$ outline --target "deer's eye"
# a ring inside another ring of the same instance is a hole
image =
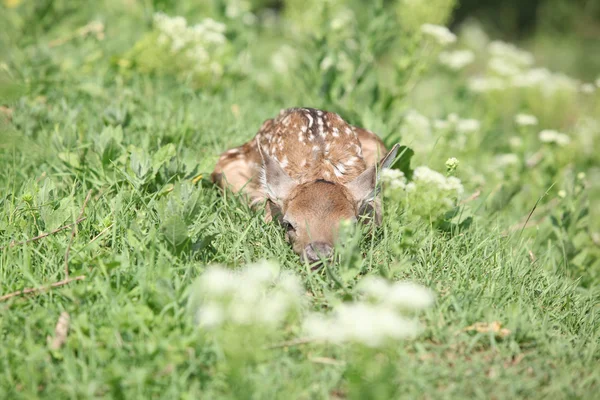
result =
[[[288,234],[293,233],[295,233],[295,228],[293,224],[286,220],[284,220],[283,219],[282,224],[284,228]]]

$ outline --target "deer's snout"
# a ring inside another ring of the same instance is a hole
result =
[[[306,246],[304,250],[304,254],[303,255],[306,260],[310,262],[316,262],[322,259],[327,259],[331,258],[333,251],[332,246],[326,243],[322,242],[313,242]]]

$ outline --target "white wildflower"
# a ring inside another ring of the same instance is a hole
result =
[[[517,125],[525,127],[526,126],[534,126],[538,124],[538,120],[535,116],[528,114],[520,113],[515,116],[515,121]]]
[[[585,83],[580,86],[580,91],[583,93],[587,94],[591,94],[595,92],[596,88],[594,84],[590,83]]]
[[[435,298],[430,290],[410,282],[398,282],[391,285],[387,296],[384,301],[389,303],[391,305],[405,309],[417,310],[424,309],[431,306],[433,303]]]
[[[512,44],[500,41],[494,41],[489,44],[488,49],[489,53],[498,58],[506,60],[506,62],[518,66],[531,66],[534,62],[534,58],[532,54],[528,52],[518,48]]]
[[[273,326],[280,323],[295,309],[302,305],[302,287],[297,277],[289,272],[279,272],[278,265],[263,261],[248,266],[238,271],[228,270],[219,266],[211,266],[198,278],[196,289],[190,298],[194,304],[198,303],[195,315],[200,325],[206,328],[213,328],[229,322],[237,325],[259,324]]]
[[[496,156],[495,160],[497,165],[501,167],[505,167],[513,165],[518,165],[520,160],[519,161],[519,157],[515,154],[511,153],[506,153],[508,154],[501,154],[497,156]]]
[[[435,299],[433,294],[429,289],[411,282],[389,282],[382,277],[368,276],[359,282],[357,289],[362,293],[366,295],[368,299],[374,300],[375,304],[385,307],[415,310],[423,309],[431,306]]]
[[[569,136],[563,133],[558,132],[554,130],[542,130],[539,134],[539,138],[541,142],[548,143],[554,143],[560,146],[565,146],[569,144],[571,140]]]
[[[219,266],[213,266],[207,269],[201,276],[199,280],[199,288],[204,292],[210,295],[225,295],[236,290],[237,284],[233,278],[231,271]]]
[[[446,178],[444,175],[425,166],[420,166],[415,168],[413,175],[413,180],[418,183],[432,185],[442,190],[446,191],[455,192],[456,196],[463,193],[464,189],[459,179],[455,177],[450,177]]]
[[[409,110],[406,114],[400,132],[403,137],[414,137],[418,138],[423,139],[430,137],[431,133],[431,124],[428,118],[421,114],[415,110]]]
[[[559,197],[564,199],[567,195],[566,191],[564,190],[559,190],[558,194],[558,198]]]
[[[530,87],[537,86],[552,79],[552,73],[545,68],[534,68],[536,69],[531,69],[514,76],[511,79],[511,85],[517,87]]]
[[[475,77],[468,80],[468,87],[471,91],[481,93],[496,91],[500,91],[505,90],[507,86],[504,80],[497,77]]]
[[[459,160],[457,158],[453,157],[452,157],[448,159],[445,164],[447,171],[450,173],[456,170],[459,164]]]
[[[405,189],[406,183],[406,179],[404,174],[402,171],[388,168],[381,171],[381,176],[382,182],[387,186],[385,187],[393,190],[400,189]]]
[[[429,24],[425,24],[421,26],[421,32],[437,41],[441,45],[445,46],[452,43],[456,42],[456,35],[451,32],[447,27],[439,25]]]
[[[450,113],[447,117],[447,121],[452,124],[455,125],[460,121],[460,117],[455,113]]]
[[[462,119],[457,123],[456,128],[459,133],[470,133],[478,131],[480,128],[480,123],[478,120],[474,119]]]
[[[456,71],[462,69],[473,62],[475,59],[475,54],[470,50],[455,50],[457,51],[441,52],[438,58],[440,63],[448,68]]]
[[[471,20],[461,24],[460,33],[461,40],[468,47],[475,50],[479,53],[486,48],[490,40],[481,23],[475,20]]]
[[[449,128],[450,124],[448,121],[441,119],[435,119],[433,122],[433,127],[437,130],[445,130]]]
[[[492,57],[488,62],[488,68],[494,73],[501,76],[513,76],[518,74],[522,71],[518,66],[510,62],[503,58],[497,57]]]
[[[308,316],[304,322],[304,330],[311,338],[336,343],[359,343],[371,347],[379,347],[389,341],[415,337],[421,330],[417,321],[406,318],[389,308],[363,303],[352,303],[350,304],[343,304],[335,309],[331,315],[326,316],[314,313]]]
[[[521,137],[517,136],[511,136],[509,139],[509,145],[514,149],[518,149],[522,147],[523,145],[523,141]]]
[[[213,328],[220,325],[223,322],[225,315],[224,311],[220,305],[215,303],[208,303],[199,307],[196,313],[196,318],[199,322],[200,326],[207,328]]]

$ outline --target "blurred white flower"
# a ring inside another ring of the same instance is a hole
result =
[[[387,197],[404,204],[407,209],[412,214],[424,217],[437,216],[453,208],[456,204],[457,199],[463,194],[464,189],[460,179],[452,176],[447,177],[425,166],[416,167],[413,173],[412,181],[408,182],[403,174],[389,173],[383,174],[384,186],[384,195]]]
[[[569,144],[571,140],[569,136],[563,133],[558,132],[554,130],[542,130],[539,134],[539,138],[541,142],[548,143],[554,143],[560,146],[565,146]]]
[[[402,125],[400,131],[403,137],[414,137],[422,139],[428,138],[431,134],[431,124],[428,118],[421,114],[415,110],[409,110],[406,114]]]
[[[421,26],[421,32],[437,41],[440,45],[445,46],[456,42],[456,35],[451,32],[447,27],[439,25],[429,24],[425,24]]]
[[[534,62],[534,58],[532,54],[528,52],[518,48],[512,44],[500,41],[494,41],[489,44],[488,49],[489,53],[495,57],[499,59],[504,59],[508,63],[518,66],[531,66]]]
[[[227,44],[227,39],[224,34],[227,27],[223,24],[208,18],[193,26],[188,26],[186,19],[180,16],[170,17],[161,12],[154,14],[154,23],[158,33],[157,44],[168,47],[173,56],[182,56],[186,58],[192,66],[191,68],[196,72],[200,74],[204,74],[209,73],[217,77],[222,75],[224,69],[222,63],[219,59],[220,55]]]
[[[445,52],[440,53],[438,58],[440,63],[445,66],[453,70],[458,70],[462,69],[473,62],[475,59],[475,54],[470,50],[458,50]]]
[[[286,271],[280,273],[278,265],[264,261],[249,265],[238,271],[232,271],[220,266],[211,266],[198,278],[195,289],[190,298],[196,306],[195,314],[200,326],[207,328],[214,328],[225,323],[231,323],[240,325],[257,324],[272,326],[278,325],[294,310],[299,308],[302,304],[302,285],[296,276]]]
[[[479,53],[486,48],[489,42],[489,38],[484,29],[481,23],[475,20],[471,20],[461,24],[460,33],[461,41],[468,47],[474,50]]]
[[[565,190],[559,190],[558,195],[558,197],[563,198],[564,198],[568,195],[567,194]]]
[[[449,128],[450,124],[448,121],[440,119],[435,119],[433,122],[433,127],[437,130],[445,130]]]
[[[517,125],[525,127],[526,126],[534,126],[538,124],[538,120],[535,116],[528,114],[520,113],[515,116],[515,121]]]
[[[583,93],[587,94],[591,94],[595,92],[596,88],[594,84],[590,83],[585,83],[580,86],[580,91]]]
[[[225,316],[224,310],[222,308],[219,304],[212,303],[208,303],[199,307],[196,313],[196,318],[199,322],[200,326],[210,329],[220,325],[223,321]]]
[[[313,313],[305,319],[303,328],[307,335],[315,339],[335,343],[359,343],[369,347],[379,347],[389,341],[415,337],[419,332],[419,325],[416,321],[403,317],[393,310],[386,307],[362,303],[341,304],[329,315]]]
[[[423,184],[430,185],[442,190],[451,192],[457,196],[461,195],[465,191],[459,179],[455,177],[446,177],[440,173],[425,166],[420,166],[415,168],[413,175],[413,180],[416,184],[423,185]]]
[[[358,290],[376,303],[384,307],[399,308],[407,310],[420,310],[431,306],[436,298],[430,290],[420,285],[409,282],[389,282],[383,278],[374,276],[368,276],[358,283]]]
[[[501,167],[504,167],[512,165],[518,165],[520,161],[518,156],[516,154],[510,153],[506,153],[508,154],[501,154],[496,156],[495,160],[497,165]]]
[[[507,86],[504,80],[497,77],[475,77],[468,80],[468,87],[471,91],[481,93],[489,92],[494,91],[499,91],[506,90]]]
[[[494,73],[501,76],[513,76],[518,74],[522,71],[518,66],[510,62],[503,58],[497,57],[492,57],[488,62],[488,68]]]
[[[584,180],[586,176],[586,173],[584,172],[579,172],[577,175],[577,179],[580,180]]]
[[[406,179],[404,174],[402,171],[388,168],[382,170],[381,175],[382,182],[387,185],[392,189],[396,189],[400,188],[404,189],[406,184]]]
[[[474,119],[462,119],[457,123],[456,128],[459,133],[470,133],[478,131],[480,128],[480,123],[478,120]]]
[[[519,87],[531,87],[539,85],[552,79],[552,73],[545,68],[534,68],[536,69],[531,69],[512,77],[511,82],[512,86]]]
[[[514,149],[518,149],[522,147],[523,145],[523,141],[521,137],[515,136],[511,136],[509,139],[509,145]]]

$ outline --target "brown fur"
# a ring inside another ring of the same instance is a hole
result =
[[[337,114],[309,108],[294,108],[281,111],[276,118],[265,121],[254,138],[243,145],[225,152],[221,156],[212,175],[213,181],[223,188],[229,186],[233,191],[246,193],[254,206],[268,199],[267,220],[276,212],[280,214],[279,219],[295,227],[288,235],[295,251],[300,254],[313,243],[323,243],[333,247],[339,222],[345,219],[356,219],[361,204],[356,187],[361,175],[377,163],[386,152],[383,142],[373,132],[350,125]],[[283,193],[284,198],[275,198],[277,193]],[[267,189],[270,185],[274,188],[271,193]],[[378,206],[377,199],[374,207],[377,212]],[[262,183],[261,173],[266,174]]]

